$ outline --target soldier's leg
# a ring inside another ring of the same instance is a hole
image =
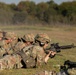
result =
[[[16,61],[15,66],[14,64],[14,68],[21,68],[23,66],[21,62],[22,59],[20,55],[16,54],[11,55],[13,56],[13,57]]]
[[[5,49],[1,50],[0,48],[0,57],[1,59],[6,52]]]
[[[20,64],[21,60],[19,55],[8,55],[4,56],[4,57],[0,59],[0,67],[1,71],[3,69],[11,69],[15,67],[15,65]],[[21,67],[20,65],[19,68]]]
[[[8,62],[9,64],[8,59],[10,56],[8,55],[0,59],[0,69],[2,70],[3,69],[7,69],[8,67]]]

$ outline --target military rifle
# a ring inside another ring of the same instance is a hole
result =
[[[76,68],[76,62],[73,62],[69,60],[68,60],[64,62],[65,67],[67,64],[68,68],[72,68],[70,69],[75,68]]]
[[[54,51],[58,53],[59,51],[60,53],[62,48],[62,50],[67,49],[75,48],[76,46],[73,45],[75,44],[67,45],[60,46],[59,43],[54,43],[52,44],[51,45],[50,50]]]
[[[73,45],[75,44],[67,45],[60,46],[59,43],[52,43],[54,44],[50,44],[50,48],[45,49],[45,51],[48,55],[49,51],[53,51],[57,53],[61,52],[61,50],[69,49],[74,48],[76,47],[76,46]],[[51,56],[49,57],[55,57],[53,56],[49,55]],[[58,55],[59,55],[59,54],[55,54]],[[60,55],[60,56],[61,56],[62,55]]]
[[[76,62],[73,62],[69,60],[67,60],[64,62],[64,66],[60,66],[60,72],[56,74],[59,75],[71,75],[68,73],[68,69],[76,68]]]

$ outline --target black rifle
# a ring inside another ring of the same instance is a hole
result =
[[[76,46],[73,45],[75,44],[67,45],[60,46],[59,43],[54,43],[50,45],[50,48],[46,49],[45,50],[45,51],[48,55],[49,51],[49,50],[53,51],[57,53],[61,52],[61,50],[68,49],[75,48]],[[50,55],[51,58],[55,57],[51,55]]]
[[[50,48],[44,50],[47,50],[45,51],[49,50],[54,51],[58,53],[59,52],[61,52],[61,48],[63,50],[64,49],[68,49],[75,48],[76,46],[73,45],[75,44],[67,45],[60,46],[59,43],[54,43],[50,45]]]
[[[66,66],[60,66],[60,72],[59,72],[55,75],[70,75],[68,72],[68,70]]]
[[[64,66],[60,66],[60,72],[56,74],[59,75],[71,75],[68,73],[68,69],[76,68],[76,62],[73,62],[69,60],[67,60],[64,62]],[[66,68],[66,66],[67,66],[67,67]]]
[[[68,60],[64,62],[65,63],[63,64],[68,66],[68,68],[73,69],[71,68],[76,68],[76,62],[73,62],[69,60]]]
[[[59,43],[54,43],[52,44],[51,45],[50,50],[52,50],[58,53],[59,52],[61,52],[61,49],[68,49],[75,48],[76,46],[73,45],[75,44],[67,45],[60,46]]]

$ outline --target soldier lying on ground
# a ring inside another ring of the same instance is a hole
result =
[[[29,46],[28,46],[15,53],[11,55],[7,55],[5,56],[1,59],[0,60],[0,69],[11,69],[15,67],[15,68],[19,68],[22,67],[21,62],[22,60],[23,62],[25,67],[27,68],[36,67],[42,65],[42,63],[47,63],[47,62],[49,58],[50,53],[52,55],[55,55],[56,53],[52,51],[49,52],[49,54],[46,55],[45,51],[44,53],[44,47],[45,49],[48,45],[50,41],[50,40],[47,34],[37,34],[35,38],[35,43],[37,44]],[[28,44],[27,40],[26,43],[27,44]]]
[[[2,57],[5,52],[4,45],[4,40],[5,34],[8,32],[0,31],[0,59]]]
[[[6,32],[6,34],[4,35],[2,40],[0,41],[2,45],[1,44],[2,52],[1,54],[3,55],[6,54],[9,54],[9,51],[12,52],[12,48],[17,42],[17,37],[15,33],[13,32]]]
[[[22,41],[17,42],[17,43],[14,47],[14,49],[13,47],[14,52],[18,50],[20,50],[27,46],[29,46],[29,45],[34,43],[34,38],[35,36],[33,34],[29,33],[30,34],[25,34],[21,39]],[[26,44],[26,42],[27,42],[27,43]]]
[[[18,42],[14,48],[14,50],[12,54],[10,54],[3,57],[2,59],[0,59],[0,64],[1,66],[0,67],[1,67],[1,69],[12,69],[12,68],[20,68],[24,66],[21,64],[21,59],[22,59],[21,56],[16,53],[18,50],[21,50],[23,47],[30,46],[33,42],[34,41],[34,35],[33,34],[26,34],[26,35],[24,35],[22,40],[23,40],[23,42]],[[7,51],[10,52],[10,51]],[[15,48],[17,48],[15,49]],[[16,50],[17,49],[17,50]]]

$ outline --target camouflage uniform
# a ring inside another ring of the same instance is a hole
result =
[[[47,34],[43,33],[39,33],[41,34],[37,34],[35,38],[35,43],[37,41],[42,44],[38,45],[40,44],[37,44],[33,47],[32,54],[34,58],[35,60],[36,58],[36,66],[40,66],[43,62],[44,64],[44,59],[46,55],[45,51],[44,53],[44,48],[41,46],[40,45],[45,43],[46,42],[50,42],[50,39]]]
[[[13,55],[7,55],[0,59],[0,69],[2,70],[3,69],[7,69],[18,68],[18,65],[20,68],[20,65],[17,64],[21,61],[21,57],[19,55],[15,54]]]
[[[42,47],[41,47],[37,45],[35,45],[32,50],[32,55],[35,60],[36,58],[36,67],[40,66],[43,62],[44,64],[44,59],[43,59],[45,56],[46,55]]]
[[[16,34],[13,32],[7,32],[5,35],[6,40],[7,39],[11,39],[13,41],[10,43],[12,47],[18,42],[18,38],[17,34]]]
[[[72,68],[74,69],[68,69],[68,73],[71,75],[76,75],[76,69]]]
[[[27,68],[36,67],[40,66],[42,63],[44,63],[44,58],[46,55],[44,51],[43,47],[40,46],[39,44],[35,44],[35,45],[30,45],[26,47],[22,51],[20,51],[20,53],[18,53],[22,57],[22,59],[25,64]],[[41,34],[36,35],[35,41],[39,40],[37,41],[46,42],[46,41],[49,42],[49,40],[45,34],[41,35]],[[45,35],[45,38],[43,38],[44,36]],[[29,42],[29,39],[28,39]],[[47,39],[45,40],[45,39]],[[27,36],[26,36],[27,37]],[[38,36],[38,37],[37,36]],[[42,36],[42,37],[41,37]],[[41,38],[41,39],[40,38]],[[43,38],[43,39],[42,38]],[[43,40],[44,39],[44,40]],[[42,41],[41,40],[42,40]]]
[[[17,39],[17,35],[13,32],[8,32],[5,34],[4,41],[4,47],[6,51],[5,53],[8,52],[9,54],[13,53],[13,49],[17,42],[18,42]],[[6,40],[9,40],[10,38],[11,42],[7,43]]]
[[[38,45],[40,44],[38,43],[32,46],[28,49],[24,48],[26,49],[23,49],[24,53],[25,53],[26,59],[23,59],[24,62],[27,68],[33,67],[37,67],[41,65],[43,62],[44,64],[44,59],[46,55],[42,46]],[[35,42],[38,42],[36,41],[44,43],[46,42],[50,42],[50,41],[49,37],[45,34],[37,34],[35,38]],[[21,54],[22,58],[24,58],[23,54],[22,56]],[[30,62],[31,62],[31,63],[30,64]]]
[[[26,66],[23,67],[28,67],[29,68],[29,67],[32,67],[33,64],[33,62],[34,61],[33,58],[30,58],[30,57],[33,57],[31,56],[31,51],[34,43],[34,38],[35,36],[33,34],[30,33],[30,34],[27,34],[23,36],[22,40],[25,41],[25,44],[26,46],[23,47],[23,49],[20,51],[20,53],[17,54],[20,54],[20,55],[22,58],[23,59],[22,61],[25,63]],[[26,45],[26,42],[28,42],[27,45]],[[30,59],[28,60],[28,58]],[[25,60],[25,62],[23,60]],[[31,43],[29,44],[29,43]],[[25,58],[27,58],[25,59]],[[27,59],[27,60],[26,59]],[[28,61],[28,62],[27,62]]]
[[[17,52],[10,55],[7,55],[0,59],[0,69],[8,69],[17,68],[21,68],[22,66],[21,61],[22,59],[20,55],[18,53],[20,52]],[[26,38],[25,40],[27,41]],[[29,41],[30,41],[30,40],[29,39]]]
[[[29,45],[24,44],[27,42],[25,41],[32,42],[33,45],[34,39],[34,35],[30,33],[29,34],[25,34],[21,40],[23,40],[18,42],[17,42],[13,49],[15,50],[13,51],[17,51],[22,49],[27,46]]]
[[[9,68],[10,69],[15,67],[16,64],[17,68],[20,66],[23,66],[19,64],[18,64],[21,60],[19,55],[15,54],[12,54],[13,53],[13,48],[17,42],[17,37],[15,40],[14,37],[16,37],[14,33],[9,32],[8,31],[5,35],[4,39],[1,41],[0,42],[2,42],[1,45],[2,43],[1,50],[2,48],[1,53],[0,57],[1,55],[1,57],[7,53],[7,52],[12,55],[7,55],[0,59],[0,61],[1,69],[5,69]],[[10,41],[10,43],[6,43],[7,38],[8,39],[11,39],[12,40],[12,44]]]
[[[13,54],[13,56],[9,56],[7,55],[7,58],[9,58],[18,55],[18,57],[15,57],[15,59],[13,59],[19,61],[17,64],[19,64],[21,62],[21,59],[24,62],[24,65],[26,65],[27,68],[30,68],[30,67],[37,67],[37,66],[40,66],[41,64],[44,63],[44,59],[46,55],[45,53],[43,47],[38,44],[35,45],[30,45],[24,48],[20,51],[15,54]],[[48,37],[46,34],[38,34],[36,35],[35,40],[36,42],[42,42],[42,43],[45,43],[45,42],[50,42],[50,41]],[[7,64],[10,67],[10,65],[8,64],[9,61],[11,63],[11,60],[10,59],[8,61],[5,59],[6,58],[6,56],[4,58],[0,60],[1,63],[1,69],[9,68],[4,66],[4,64],[2,62],[5,62],[5,64]],[[16,65],[16,62],[13,64],[12,65]],[[18,57],[20,58],[19,60],[17,60]],[[32,42],[32,41],[29,41]],[[25,40],[26,41],[26,40]],[[14,67],[14,66],[13,67]],[[5,67],[5,68],[4,68]]]
[[[1,30],[0,35],[0,57],[2,57],[5,52],[4,45],[5,44],[3,40],[3,32]]]
[[[23,37],[24,40],[27,41],[34,42],[34,40],[35,36],[31,33],[27,33],[29,34],[25,34]]]
[[[2,39],[0,42],[0,59],[6,51],[5,50],[4,45],[4,41]]]

